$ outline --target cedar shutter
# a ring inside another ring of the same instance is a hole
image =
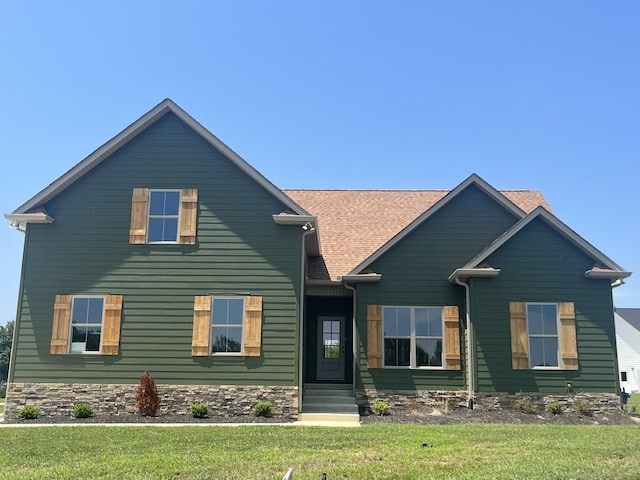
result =
[[[54,314],[50,347],[50,354],[68,354],[68,345],[70,325],[72,295],[56,295],[54,306]]]
[[[105,316],[103,324],[102,339],[102,348],[101,353],[104,355],[118,355],[119,351],[120,331],[122,308],[122,303],[123,299],[122,295],[106,295],[105,312]]]
[[[510,302],[510,318],[511,336],[512,366],[513,369],[529,369],[528,348],[528,338],[526,314],[526,306],[525,302]]]
[[[262,297],[258,296],[249,296],[245,298],[245,313],[243,325],[243,354],[247,356],[252,356],[259,357],[261,354],[261,338],[262,316]]]
[[[445,357],[445,368],[449,370],[461,370],[460,332],[459,311],[458,306],[444,306],[444,323],[445,327],[444,331]]]
[[[198,196],[198,189],[181,189],[181,200],[180,222],[178,236],[178,244],[194,245],[196,242],[196,228],[197,218]]]
[[[383,342],[382,335],[382,305],[367,305],[367,368],[382,368],[382,346]]]
[[[129,244],[145,244],[147,240],[146,241],[148,219],[149,197],[149,188],[134,188],[133,191],[130,230]]]
[[[559,335],[560,345],[561,367],[566,370],[578,370],[578,354],[577,345],[576,324],[575,311],[573,302],[561,302],[559,305],[560,329]]]
[[[196,296],[194,302],[194,315],[192,343],[192,356],[209,356],[209,345],[211,334],[211,318],[212,300],[211,296]]]

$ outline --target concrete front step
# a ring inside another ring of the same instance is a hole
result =
[[[302,413],[320,413],[343,414],[353,414],[358,415],[359,409],[356,404],[346,405],[318,404],[303,402]]]
[[[300,413],[296,422],[295,423],[299,425],[337,426],[360,426],[360,418],[358,414],[320,413]]]

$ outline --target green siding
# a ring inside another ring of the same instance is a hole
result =
[[[416,306],[433,306],[456,305],[464,316],[464,292],[461,286],[449,284],[448,277],[455,269],[462,266],[516,222],[516,218],[475,186],[470,186],[454,198],[439,211],[399,242],[372,265],[374,271],[382,274],[382,280],[376,284],[361,284],[357,286],[357,323],[359,342],[358,375],[357,384],[358,388],[414,390],[460,389],[466,386],[464,363],[465,353],[463,348],[463,370],[458,371],[442,370],[368,369],[366,359],[367,330],[366,325],[366,305],[371,304]],[[464,330],[460,339],[464,342]]]
[[[482,391],[527,392],[566,392],[566,382],[571,382],[575,391],[604,392],[616,392],[616,380],[615,337],[611,289],[609,280],[588,280],[583,274],[594,266],[594,261],[540,219],[533,221],[489,258],[488,263],[501,270],[500,276],[492,279],[472,279],[472,315],[476,336],[478,390]],[[579,371],[511,370],[509,301],[542,302],[574,302],[576,314]]]
[[[19,340],[15,350],[16,361],[13,382],[134,383],[147,368],[159,383],[294,385],[297,380],[297,330],[301,234],[299,228],[275,225],[271,216],[282,211],[283,205],[175,116],[167,114],[47,204],[46,209],[55,220],[51,225],[29,225],[25,246],[26,257],[20,301]],[[263,295],[263,345],[261,357],[191,357],[191,346],[194,296],[208,294]],[[121,332],[120,355],[113,357],[94,355],[49,355],[54,296],[59,293],[82,294],[122,294],[124,298]],[[129,245],[129,234],[132,191],[134,187],[178,189],[195,187],[199,190],[197,245]]]

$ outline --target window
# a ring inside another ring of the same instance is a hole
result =
[[[623,371],[620,373],[621,377],[621,381],[623,382],[627,382],[627,372],[625,371]]]
[[[426,367],[443,367],[443,307],[383,307],[384,367],[409,367],[413,368]]]
[[[198,189],[165,190],[144,188],[133,188],[129,244],[173,244],[194,245],[196,241],[196,232],[198,197]]]
[[[119,295],[72,295],[64,294],[55,296],[54,312],[50,350],[51,355],[98,353],[104,355],[117,355],[119,351],[120,329],[123,297]]]
[[[74,297],[72,302],[71,321],[71,334],[70,353],[78,353],[99,352],[103,318],[104,314],[104,297]]]
[[[579,370],[576,316],[574,302],[545,303],[541,302],[532,303],[518,302],[509,302],[511,341],[512,369],[557,368],[567,370]]]
[[[340,325],[341,321],[331,320],[324,320],[322,324],[323,346],[323,359],[336,359],[340,358],[340,342],[341,336]]]
[[[192,356],[208,356],[214,354],[232,354],[248,356],[261,356],[262,296],[232,297],[196,296],[194,300],[194,316],[192,346]]]
[[[242,334],[244,311],[244,298],[214,298],[212,304],[212,353],[242,353]]]
[[[531,368],[542,367],[559,367],[558,313],[556,304],[527,304],[527,323],[529,342],[529,360]]]
[[[161,191],[151,190],[149,198],[148,230],[148,243],[177,242],[178,236],[178,230],[180,199],[180,191]]]

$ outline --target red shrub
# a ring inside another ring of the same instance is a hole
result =
[[[146,371],[140,378],[139,384],[136,393],[136,404],[138,412],[143,415],[155,416],[159,407],[159,400],[157,388],[154,379],[148,371]]]

